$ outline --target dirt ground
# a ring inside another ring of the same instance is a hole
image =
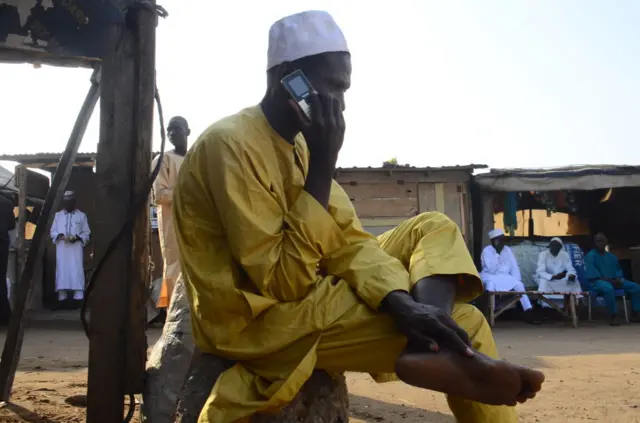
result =
[[[549,423],[600,422],[640,423],[640,325],[624,325],[615,329],[603,324],[584,324],[577,330],[561,324],[532,327],[517,323],[499,322],[495,334],[502,354],[507,360],[540,369],[546,373],[547,379],[543,392],[532,402],[519,407],[520,421],[526,423]],[[88,344],[78,322],[66,317],[64,321],[38,320],[26,334],[19,371],[15,380],[12,403],[0,405],[0,423],[38,423],[85,422],[84,408],[74,403],[73,396],[86,394]],[[366,375],[350,374],[348,378],[351,397],[351,422],[454,423],[453,418],[442,395],[419,390],[400,383],[378,385]],[[160,330],[152,330],[149,334],[150,345],[158,338]],[[0,341],[5,342],[3,332]]]

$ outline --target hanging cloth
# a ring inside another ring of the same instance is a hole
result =
[[[513,236],[517,228],[517,193],[513,192],[510,192],[505,194],[504,201],[504,205],[503,222],[505,230],[509,235]]]

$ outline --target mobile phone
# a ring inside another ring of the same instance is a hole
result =
[[[312,118],[309,97],[316,92],[302,71],[298,69],[282,78],[281,83],[291,97],[298,105],[307,118],[311,121]]]

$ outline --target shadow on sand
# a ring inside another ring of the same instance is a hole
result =
[[[57,422],[46,417],[42,416],[27,409],[16,404],[11,403],[7,403],[5,409],[6,409],[13,413],[22,420],[29,423],[57,423]]]
[[[367,423],[372,422],[405,422],[409,423],[416,422],[443,423],[455,423],[453,416],[400,404],[394,404],[351,394],[349,398],[350,403],[349,412],[351,418],[357,419]]]

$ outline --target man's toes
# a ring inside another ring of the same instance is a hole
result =
[[[542,389],[542,385],[545,381],[545,377],[543,373],[538,371],[526,368],[522,368],[520,374],[522,382],[522,392],[529,392],[536,393]]]
[[[537,392],[535,392],[523,390],[516,396],[516,399],[524,399],[526,400],[535,398],[537,394]]]
[[[527,401],[536,397],[537,393],[526,389],[522,391],[516,396],[516,401],[521,404],[525,403]]]
[[[533,392],[538,392],[542,389],[542,385],[546,379],[544,373],[538,371],[534,371],[535,373],[535,379],[532,384],[534,389],[533,388]]]

